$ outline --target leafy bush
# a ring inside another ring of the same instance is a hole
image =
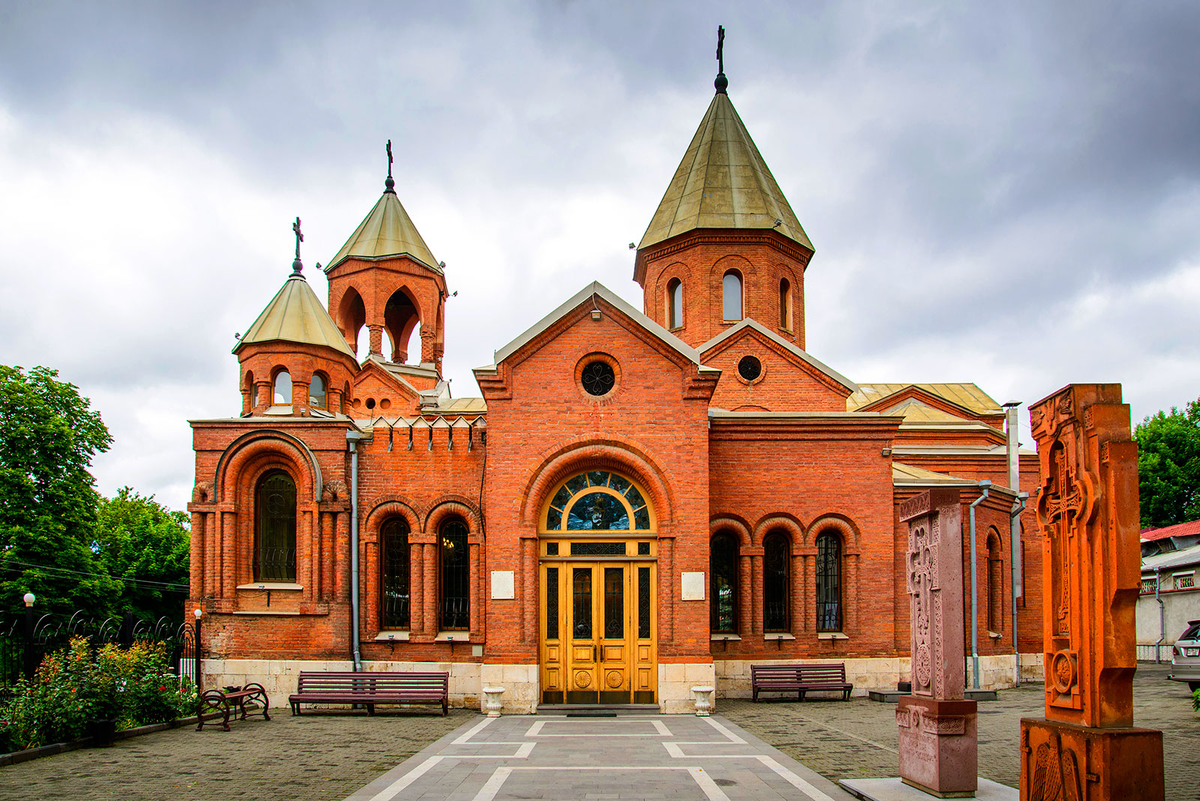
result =
[[[138,643],[124,650],[114,645],[105,645],[93,654],[86,639],[74,638],[67,647],[46,656],[31,682],[20,681],[13,700],[0,710],[0,751],[8,751],[85,737],[89,721],[104,718],[116,719],[118,729],[171,720],[195,712],[196,693],[190,682],[171,674],[164,644]]]
[[[1194,711],[1200,711],[1200,688],[1192,692],[1192,703]]]

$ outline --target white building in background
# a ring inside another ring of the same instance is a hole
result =
[[[1200,519],[1164,528],[1144,531],[1141,536],[1142,562],[1141,587],[1136,610],[1138,651],[1138,660],[1170,662],[1171,646],[1191,621],[1200,619],[1200,586],[1197,582],[1197,571],[1200,567]]]

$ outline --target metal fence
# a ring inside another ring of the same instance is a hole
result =
[[[190,678],[199,689],[198,621],[178,623],[163,617],[156,621],[128,614],[122,618],[92,618],[78,611],[69,617],[53,614],[36,615],[30,610],[23,615],[0,616],[0,694],[7,695],[22,677],[30,680],[44,656],[67,645],[72,638],[81,637],[87,639],[93,650],[110,643],[126,649],[136,642],[163,643],[166,647],[169,663],[179,676]]]

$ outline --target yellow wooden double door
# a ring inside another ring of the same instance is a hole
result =
[[[544,557],[540,566],[541,638],[540,646],[542,702],[549,704],[648,704],[656,702],[657,669],[655,596],[657,580],[655,562],[619,558],[589,561],[566,558],[555,560]]]

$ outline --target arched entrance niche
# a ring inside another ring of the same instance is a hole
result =
[[[539,636],[540,673],[543,703],[655,703],[657,687],[657,602],[658,518],[648,488],[621,472],[608,469],[579,471],[549,487],[538,518]]]

